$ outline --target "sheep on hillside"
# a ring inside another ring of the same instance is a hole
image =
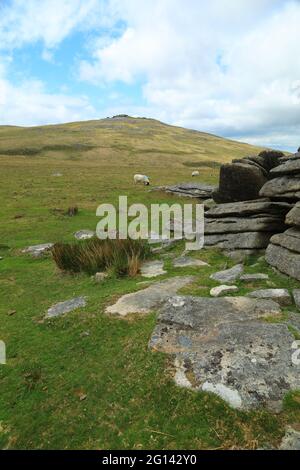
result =
[[[150,181],[148,176],[140,174],[135,174],[134,177],[134,182],[135,184],[139,184],[150,185]]]

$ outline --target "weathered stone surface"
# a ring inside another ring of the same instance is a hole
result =
[[[284,157],[284,153],[280,151],[272,150],[263,150],[263,151],[259,153],[258,157],[250,157],[254,160],[259,160],[263,166],[263,167],[269,171],[280,163],[280,159]]]
[[[186,267],[198,267],[209,266],[208,263],[205,262],[201,260],[186,256],[180,256],[174,260],[173,265],[175,268]]]
[[[218,203],[224,203],[238,201],[247,201],[257,199],[261,188],[266,183],[267,179],[262,170],[254,166],[240,163],[233,164],[222,165],[220,171],[219,189],[213,195],[214,200]]]
[[[287,214],[286,219],[286,224],[290,225],[294,225],[299,227],[300,229],[300,203],[297,203],[289,213]]]
[[[27,253],[33,256],[34,257],[39,257],[51,250],[51,248],[55,245],[52,243],[45,243],[47,244],[42,244],[31,246],[28,247],[22,250],[22,253]]]
[[[290,295],[287,289],[260,289],[247,294],[248,297],[260,299],[266,299],[273,300],[280,304],[282,306],[287,306],[292,304],[292,300]]]
[[[295,330],[297,330],[298,334],[300,334],[300,313],[289,312],[288,315],[288,319],[286,323],[290,326]]]
[[[258,199],[258,200],[239,202],[234,203],[220,204],[212,208],[204,214],[206,219],[212,218],[237,217],[245,217],[263,215],[261,214],[273,215],[276,217],[285,216],[292,207],[291,205],[285,202],[277,202],[271,201],[267,199]]]
[[[250,282],[264,280],[268,280],[269,278],[270,277],[266,274],[262,273],[256,273],[252,274],[245,274],[239,277],[241,281]]]
[[[159,260],[155,260],[153,261],[149,261],[144,263],[141,267],[141,274],[143,277],[150,278],[156,277],[167,273],[168,272],[163,269],[164,267],[164,262]]]
[[[284,197],[290,198],[294,197],[300,190],[300,177],[288,176],[283,176],[281,177],[275,178],[269,181],[264,185],[260,191],[260,196],[265,197],[281,197],[286,196]]]
[[[271,216],[257,216],[253,217],[249,216],[244,218],[240,217],[231,217],[211,219],[205,219],[205,235],[216,234],[250,232],[277,232],[284,231],[286,227],[283,219],[279,217]]]
[[[186,197],[204,199],[208,199],[212,198],[212,194],[216,189],[216,187],[209,184],[192,182],[194,183],[180,183],[176,185],[168,186],[164,186],[153,188],[152,191],[155,190],[164,191],[164,192],[173,194],[177,196],[181,196]]]
[[[57,317],[70,312],[79,308],[85,307],[86,305],[86,299],[83,297],[78,297],[62,302],[58,303],[49,308],[45,317],[46,318],[50,318]]]
[[[276,167],[271,170],[271,174],[275,176],[291,175],[296,174],[300,174],[300,159],[288,159],[287,161]]]
[[[237,286],[229,285],[222,285],[212,288],[210,291],[210,295],[213,297],[218,297],[223,296],[229,293],[237,292],[239,290]]]
[[[300,289],[294,289],[293,291],[293,295],[295,303],[298,309],[300,309]]]
[[[276,268],[283,273],[288,275],[300,281],[300,254],[291,251],[278,245],[271,243],[268,247],[266,251],[266,261],[272,266]]]
[[[96,234],[96,232],[91,230],[79,230],[81,231],[77,231],[74,235],[76,239],[80,240],[84,240],[93,238]]]
[[[210,276],[210,278],[221,283],[232,282],[233,282],[240,277],[244,270],[243,264],[239,264],[229,269],[215,273]]]
[[[281,450],[300,450],[300,432],[296,430],[289,426],[287,430],[279,448]]]
[[[291,232],[287,233],[287,232],[283,233],[274,235],[271,239],[271,243],[275,245],[279,245],[280,246],[296,253],[300,253],[300,238],[295,237],[290,235]]]
[[[229,234],[209,234],[205,235],[205,247],[212,246],[222,248],[228,250],[258,250],[266,248],[268,245],[273,233],[269,232],[241,232],[243,233]]]
[[[290,348],[294,340],[286,325],[265,323],[261,320],[270,316],[281,316],[279,304],[269,300],[252,299],[244,297],[211,298],[191,297],[176,297],[169,299],[160,312],[157,325],[154,330],[149,344],[151,349],[171,354],[176,358],[176,374],[181,385],[218,394],[233,407],[247,409],[263,406],[278,410],[284,396],[288,391],[298,389],[300,385],[300,377],[298,369],[292,364]],[[187,378],[193,375],[193,383]]]
[[[137,292],[124,295],[113,305],[106,308],[106,312],[112,314],[116,314],[121,316],[125,316],[132,313],[138,313],[147,314],[161,306],[170,296],[174,296],[178,290],[194,281],[194,276],[185,276],[183,277],[176,277],[152,284],[147,288]]]

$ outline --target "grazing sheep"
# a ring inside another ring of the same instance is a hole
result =
[[[200,172],[199,174],[199,171],[193,171],[192,173],[192,177],[197,176],[199,176]]]
[[[134,174],[134,182],[135,184],[139,184],[150,185],[150,181],[148,177],[145,175],[140,174],[136,174],[135,176]]]

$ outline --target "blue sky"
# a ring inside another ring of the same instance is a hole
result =
[[[0,0],[0,124],[36,125],[106,117],[119,113],[152,117],[167,122],[257,144],[292,150],[300,146],[300,2],[295,0],[182,0]]]

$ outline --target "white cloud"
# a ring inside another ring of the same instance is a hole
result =
[[[111,8],[109,16],[105,0],[12,0],[10,2],[0,6],[0,49],[14,48],[23,46],[24,44],[42,41],[46,49],[54,48],[74,30],[87,30],[100,25],[104,25],[109,26],[114,19],[113,11]]]
[[[299,46],[300,40],[300,5],[299,1],[255,0],[215,0],[207,1],[191,0],[184,3],[180,0],[145,0],[142,4],[137,0],[121,0],[117,3],[120,17],[129,24],[123,35],[107,44],[93,48],[93,60],[86,60],[81,63],[80,74],[82,80],[99,83],[121,80],[127,83],[144,80],[144,97],[156,116],[169,122],[193,127],[206,131],[243,139],[251,139],[258,143],[298,146],[297,140],[300,130],[300,97],[299,90],[300,68]]]
[[[24,125],[29,126],[42,124],[67,122],[88,119],[92,117],[96,117],[96,113],[86,97],[76,97],[62,93],[55,94],[47,92],[43,83],[36,80],[31,80],[25,81],[18,86],[12,85],[6,76],[6,70],[4,63],[0,64],[0,125]]]

